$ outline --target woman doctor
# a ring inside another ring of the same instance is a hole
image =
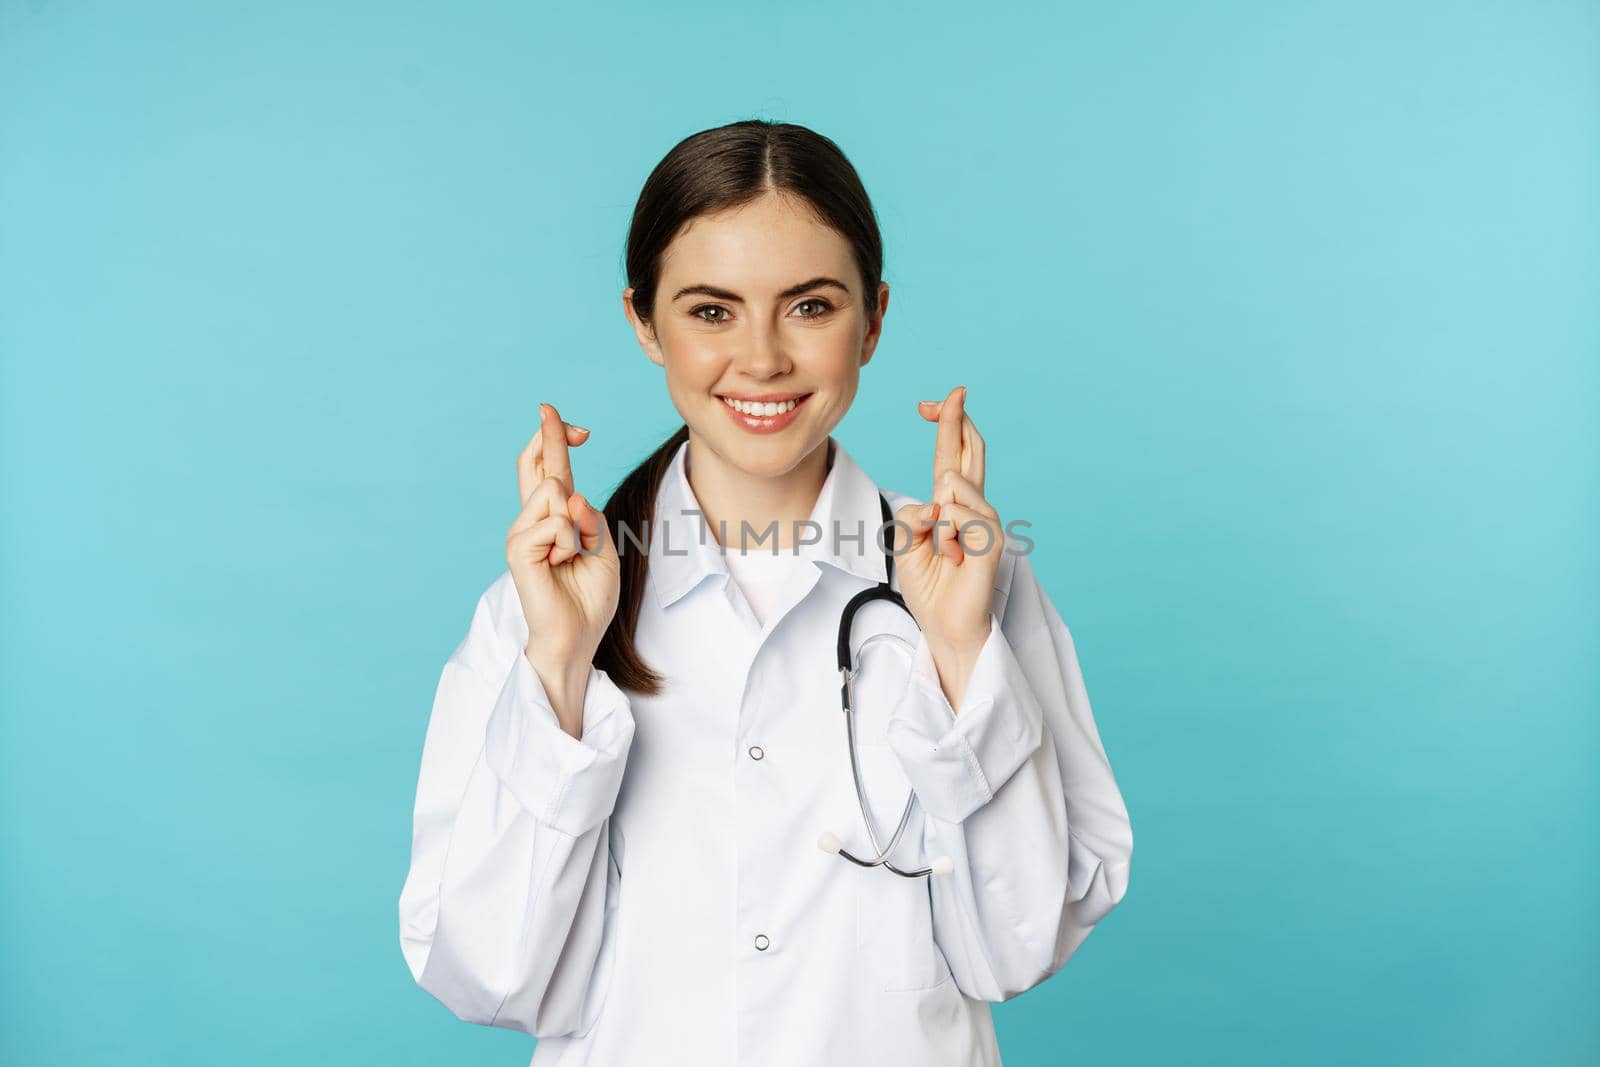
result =
[[[1070,633],[985,494],[985,447],[959,389],[915,406],[932,437],[931,489],[923,499],[881,489],[830,434],[845,416],[880,337],[888,297],[874,212],[855,170],[832,141],[798,125],[751,120],[704,131],[677,144],[644,183],[628,237],[624,310],[685,424],[623,481],[600,511],[577,489],[569,454],[591,436],[548,405],[516,462],[521,508],[506,538],[507,569],[480,597],[465,637],[443,667],[421,757],[410,870],[399,900],[401,949],[417,982],[463,1020],[534,1034],[533,1064],[735,1066],[1000,1063],[988,1004],[1014,997],[1057,972],[1127,889],[1132,842],[1129,818],[1096,729]],[[846,602],[891,576],[908,613],[885,599],[867,602],[850,628],[859,671],[852,691],[860,771],[878,842],[889,842],[908,794],[917,802],[889,862],[919,878],[854,863],[817,845],[831,833],[855,857],[876,858],[853,787],[834,646]],[[896,521],[884,527],[880,491]]]

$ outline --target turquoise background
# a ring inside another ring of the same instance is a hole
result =
[[[883,485],[926,493],[933,436],[912,405],[963,381],[990,446],[990,495],[1003,515],[1033,522],[1037,569],[1075,634],[1102,735],[1131,809],[1137,845],[1130,895],[1059,976],[996,1010],[1006,1064],[1591,1064],[1600,1053],[1600,808],[1595,769],[1600,730],[1600,14],[1592,3],[1033,4],[997,13],[907,5],[326,5],[0,3],[0,611],[0,1059],[9,1064],[526,1063],[532,1038],[464,1025],[413,985],[398,948],[396,910],[423,731],[438,673],[502,557],[516,501],[513,461],[545,399],[594,431],[577,471],[596,500],[676,424],[659,373],[639,352],[620,309],[622,239],[643,177],[676,140],[750,115],[798,121],[836,138],[863,174],[885,229],[892,300],[884,339],[839,436]]]

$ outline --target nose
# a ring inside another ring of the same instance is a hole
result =
[[[758,324],[747,336],[735,360],[737,367],[751,378],[762,380],[779,376],[790,369],[791,363],[785,352],[780,331],[775,326],[768,324]]]

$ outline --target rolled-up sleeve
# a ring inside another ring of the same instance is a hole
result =
[[[924,811],[923,846],[928,856],[949,856],[953,870],[929,879],[935,937],[961,991],[977,999],[1002,1002],[1038,984],[1059,970],[1126,892],[1132,852],[1131,822],[1097,730],[1071,634],[1035,577],[1026,556],[1019,556],[958,708],[945,699],[926,641],[919,641],[906,688],[888,723],[888,740]]]
[[[991,631],[974,665],[959,715],[945,697],[926,638],[920,635],[913,656],[908,692],[887,725],[888,737],[925,810],[947,822],[959,823],[993,798],[995,792],[1037,750],[1043,735],[1042,712],[1030,686],[1025,683],[1025,676],[998,620],[992,617]]]
[[[540,1037],[585,1032],[597,1018],[609,977],[614,913],[621,872],[611,821],[635,727],[627,697],[603,671],[590,667],[579,738],[563,731],[536,674],[522,652],[527,627],[505,598],[516,596],[507,573],[479,600],[468,634],[443,668],[426,734],[415,804],[410,868],[399,898],[401,952],[418,984],[465,1021],[518,1030]]]
[[[591,667],[583,711],[582,738],[574,738],[561,728],[538,676],[525,656],[516,654],[488,722],[485,741],[485,759],[498,779],[537,821],[572,837],[582,836],[611,814],[620,786],[633,726],[627,699],[604,672]]]

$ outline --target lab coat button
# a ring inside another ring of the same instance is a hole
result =
[[[761,760],[764,756],[764,751],[759,745],[753,745],[748,750],[750,757],[755,760]]]
[[[770,939],[764,934],[759,934],[754,940],[755,947],[759,950],[765,951],[770,945]]]

